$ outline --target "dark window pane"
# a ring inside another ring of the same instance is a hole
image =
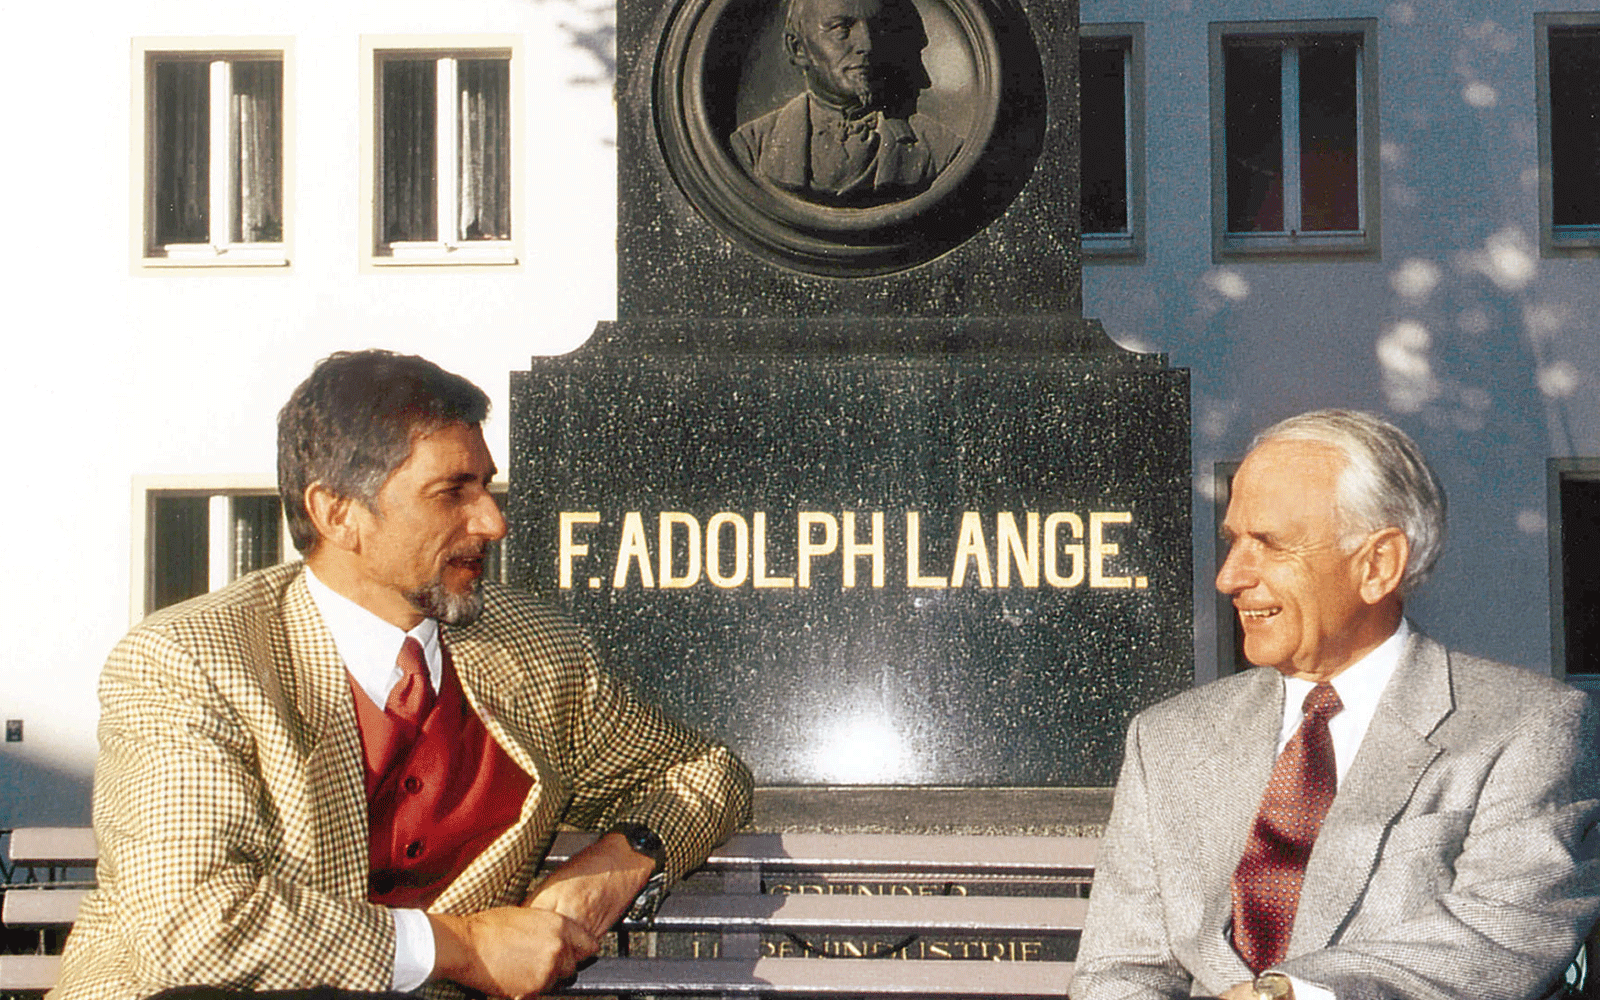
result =
[[[246,573],[278,563],[280,559],[280,501],[276,495],[234,497],[232,501],[232,577],[236,578]]]
[[[383,204],[382,241],[386,242],[407,241],[430,241],[437,238],[436,165],[436,66],[434,60],[390,60],[382,62],[382,200]]]
[[[279,242],[283,239],[282,198],[282,63],[274,61],[239,61],[232,67],[233,91],[230,109],[233,127],[230,139],[232,191],[232,215],[231,238],[234,242]]]
[[[147,610],[152,611],[205,592],[209,589],[209,499],[204,496],[156,496],[151,498],[150,517],[151,542]]]
[[[208,216],[209,200],[210,66],[204,61],[156,61],[153,76],[153,178],[154,242],[158,245],[177,243],[209,243]]]
[[[1600,225],[1600,28],[1551,29],[1549,37],[1552,220],[1555,225]]]
[[[1282,92],[1281,51],[1277,45],[1249,44],[1224,40],[1224,96],[1227,208],[1228,230],[1232,232],[1283,232]]]
[[[1126,49],[1111,45],[1084,45],[1080,55],[1081,171],[1081,218],[1083,233],[1124,233],[1128,231],[1127,146],[1125,83]]]
[[[499,582],[505,582],[504,561],[504,553],[505,549],[504,540],[496,540],[487,547],[484,568],[484,579]]]
[[[459,148],[459,238],[465,240],[509,240],[511,233],[509,86],[509,62],[505,59],[459,60],[458,64]]]
[[[1600,675],[1600,480],[1566,477],[1560,482],[1562,564],[1559,570],[1563,575],[1563,617],[1565,628],[1566,674],[1571,675]]]
[[[1361,49],[1354,39],[1332,38],[1308,40],[1299,50],[1301,173],[1301,228],[1306,231],[1356,230],[1360,229],[1357,60]]]

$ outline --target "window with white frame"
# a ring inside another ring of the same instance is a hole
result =
[[[1600,457],[1547,459],[1549,500],[1552,654],[1553,674],[1587,690],[1600,690],[1600,559],[1595,554],[1600,551]]]
[[[1377,140],[1374,23],[1369,21],[1212,24],[1213,216],[1216,255],[1221,258],[1258,254],[1340,253],[1369,256],[1377,254]]]
[[[1593,254],[1600,250],[1600,14],[1543,14],[1536,16],[1540,115],[1542,240],[1545,252]]]
[[[269,484],[254,485],[231,481],[208,483],[183,477],[139,479],[135,485],[135,524],[140,530],[134,549],[143,570],[135,573],[134,618],[218,588],[251,571],[279,563],[293,555],[276,490]]]
[[[1142,24],[1085,24],[1080,32],[1080,66],[1081,230],[1084,253],[1089,259],[1139,256],[1143,248],[1143,157]]]
[[[510,48],[433,50],[373,48],[374,263],[516,263],[513,222],[516,213],[513,186],[513,62]]]
[[[285,193],[285,64],[283,50],[216,51],[156,48],[143,50],[143,157],[144,195],[141,257],[146,264],[287,264]]]
[[[134,565],[131,619],[135,621],[156,610],[217,589],[250,572],[298,557],[283,517],[280,498],[270,477],[147,476],[135,478],[133,499]],[[497,541],[490,546],[484,577],[504,582],[503,545]],[[504,507],[507,485],[497,482],[490,487],[498,503]]]

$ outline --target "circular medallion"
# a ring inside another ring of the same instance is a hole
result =
[[[655,125],[665,159],[680,190],[711,224],[744,248],[784,266],[814,274],[839,277],[879,275],[921,264],[958,246],[1003,212],[1030,174],[1044,135],[1044,84],[1038,54],[1021,13],[984,0],[685,0],[673,11],[655,64]]]

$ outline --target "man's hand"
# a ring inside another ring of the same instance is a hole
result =
[[[655,860],[634,850],[620,833],[608,833],[554,871],[525,902],[526,907],[552,910],[584,927],[595,937],[599,937],[619,920],[654,872]]]
[[[522,997],[544,993],[553,983],[574,973],[578,963],[598,952],[598,937],[579,924],[551,910],[516,907],[500,907],[465,916],[434,913],[427,914],[434,931],[436,957],[432,978],[445,978],[493,997]]]
[[[1234,986],[1221,995],[1220,1000],[1252,1000],[1255,996],[1252,981],[1245,981]]]
[[[617,922],[654,871],[654,860],[635,851],[623,836],[613,833],[601,838],[553,872],[522,907],[501,907],[465,916],[429,913],[437,951],[432,978],[444,978],[495,997],[523,997],[543,993],[559,980],[575,974],[577,964],[598,952],[600,936]]]

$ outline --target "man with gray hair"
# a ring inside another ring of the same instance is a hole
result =
[[[1533,998],[1551,994],[1600,911],[1600,778],[1596,766],[1596,716],[1588,697],[1548,678],[1447,650],[1410,626],[1401,614],[1405,596],[1427,576],[1443,544],[1446,504],[1440,483],[1413,442],[1399,429],[1369,414],[1328,409],[1291,418],[1262,432],[1236,473],[1223,531],[1230,549],[1215,583],[1237,608],[1246,657],[1259,667],[1180,695],[1141,713],[1132,723],[1070,994],[1076,1000],[1194,996],[1329,998]]]

